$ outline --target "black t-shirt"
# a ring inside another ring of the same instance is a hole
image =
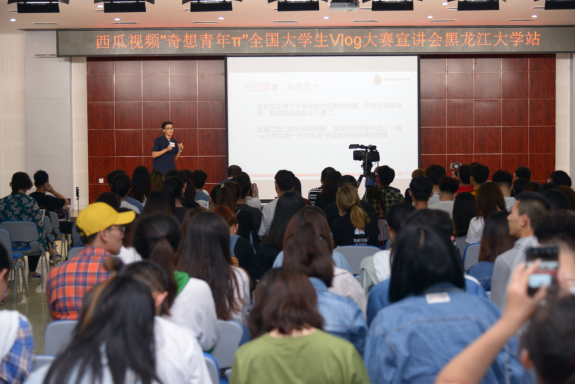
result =
[[[262,218],[262,213],[260,209],[252,207],[246,204],[238,204],[237,207],[238,208],[251,214],[254,220],[255,226],[259,229],[261,224]]]
[[[200,206],[198,203],[189,199],[184,197],[183,199],[182,197],[182,204],[185,208],[190,209],[192,209]]]
[[[250,239],[250,233],[256,229],[253,217],[250,213],[242,209],[238,209],[236,212],[236,216],[238,220],[239,227],[238,228],[238,235],[244,238],[249,241]]]
[[[256,282],[269,270],[272,269],[275,260],[277,256],[281,251],[280,248],[273,245],[261,243],[256,253],[255,260],[254,272],[252,276],[253,281]]]
[[[332,231],[334,243],[334,246],[357,245],[364,245],[379,246],[378,236],[379,238],[379,229],[377,223],[377,216],[372,213],[368,213],[371,222],[366,224],[365,230],[361,230],[357,228],[352,224],[349,211],[345,215],[334,221],[332,227]]]
[[[325,210],[330,228],[331,228],[333,222],[339,218],[340,218],[339,210],[337,206],[336,202],[335,202],[328,204],[328,205]],[[362,200],[360,203],[361,207],[367,212],[370,213],[370,212],[375,214],[376,213],[374,207],[371,205]]]
[[[182,207],[175,207],[173,213],[179,221],[181,225],[182,222],[184,217],[188,210],[188,208]]]
[[[164,135],[155,139],[154,144],[152,151],[157,152],[161,151],[167,148],[171,144],[169,143],[174,143],[172,150],[167,152],[160,156],[153,159],[153,170],[157,170],[161,171],[164,175],[171,170],[176,168],[175,161],[175,157],[179,151],[178,142],[172,138],[168,142],[168,140]]]
[[[41,209],[45,209],[49,211],[53,211],[58,209],[62,209],[66,201],[65,199],[61,199],[39,192],[32,192],[29,196],[35,199]]]
[[[330,203],[335,202],[335,197],[325,197],[320,194],[316,197],[314,204],[316,206],[320,208],[325,212],[325,210]]]
[[[237,259],[240,267],[246,270],[246,271],[252,280],[253,283],[253,278],[255,263],[255,254],[254,249],[249,241],[241,237],[238,237],[236,244],[234,248],[234,255]]]

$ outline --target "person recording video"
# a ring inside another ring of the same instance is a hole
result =
[[[162,122],[162,128],[164,135],[155,139],[152,152],[153,162],[153,170],[158,170],[164,174],[164,175],[171,170],[176,168],[175,162],[180,156],[183,149],[183,144],[178,142],[172,138],[174,131],[173,123],[169,121]]]

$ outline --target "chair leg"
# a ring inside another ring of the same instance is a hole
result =
[[[26,292],[26,296],[29,297],[29,293],[27,281],[26,274],[26,270],[25,265],[26,264],[22,263],[20,270],[22,274],[22,278]]]
[[[14,289],[13,298],[13,304],[15,304],[16,292],[17,288],[18,276],[17,271],[18,270],[14,269],[14,286],[13,291]]]

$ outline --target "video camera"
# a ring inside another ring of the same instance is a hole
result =
[[[361,166],[363,169],[363,173],[360,177],[358,181],[358,188],[361,184],[361,180],[365,177],[366,181],[366,188],[377,188],[377,174],[371,171],[373,167],[373,162],[380,162],[380,155],[375,145],[368,145],[368,146],[357,144],[351,144],[348,149],[360,149],[353,151],[353,160],[363,162]]]

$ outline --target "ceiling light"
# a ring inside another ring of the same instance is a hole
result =
[[[324,16],[324,19],[329,19],[329,16]]]
[[[60,13],[59,7],[58,0],[8,0],[8,4],[17,3],[17,13]],[[69,0],[60,0],[61,3],[69,4]]]
[[[432,15],[428,15],[427,17],[428,19],[432,19],[434,17]]]
[[[545,0],[545,10],[554,10],[571,9],[575,9],[575,0]]]
[[[448,5],[448,2],[443,2],[442,5]]]
[[[538,16],[534,14],[533,16],[532,14],[532,18],[537,18]]]
[[[98,6],[97,4],[97,8],[102,8],[105,6],[103,4],[99,4]]]
[[[459,0],[457,10],[460,11],[480,11],[495,10],[499,10],[499,0],[484,0],[480,1],[466,0]]]
[[[218,17],[219,20],[224,20],[224,17]]]
[[[10,22],[15,22],[16,20],[17,19],[14,18],[10,19]]]

